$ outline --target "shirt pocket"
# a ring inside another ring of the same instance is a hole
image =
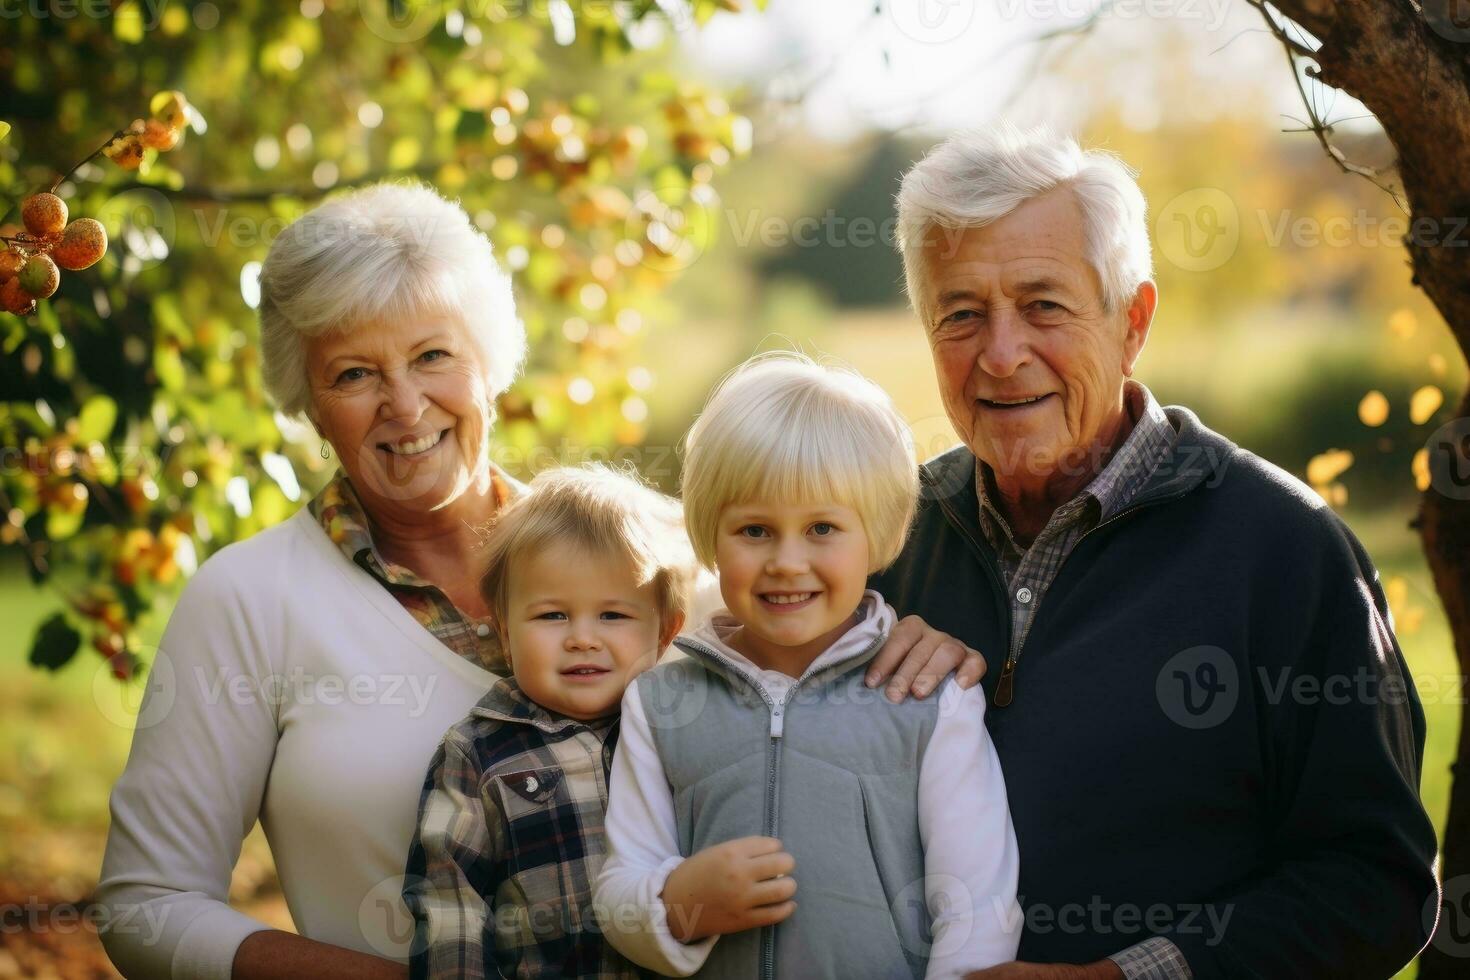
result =
[[[506,862],[507,879],[497,891],[501,899],[495,911],[497,934],[512,936],[518,946],[553,943],[581,931],[590,919],[591,879],[585,803],[579,803],[575,785],[580,775],[555,765],[495,775],[493,783],[505,821],[509,846]],[[595,830],[601,832],[600,815]],[[595,797],[590,805],[599,806]]]

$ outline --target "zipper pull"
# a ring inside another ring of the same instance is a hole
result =
[[[773,706],[771,710],[770,723],[770,737],[774,739],[782,738],[784,726],[784,701]]]
[[[993,704],[997,707],[1004,707],[1009,705],[1013,699],[1014,674],[1016,663],[1015,655],[1010,655],[1005,662],[995,689]]]

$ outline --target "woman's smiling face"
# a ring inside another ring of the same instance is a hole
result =
[[[458,318],[444,316],[362,327],[349,332],[323,335],[308,341],[307,361],[312,393],[311,419],[338,454],[343,467],[370,513],[399,514],[438,510],[456,501],[488,465],[487,429],[493,406],[478,347]]]

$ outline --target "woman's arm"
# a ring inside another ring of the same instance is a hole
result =
[[[409,973],[402,964],[276,930],[252,932],[240,945],[234,958],[232,980],[373,980],[403,980]]]
[[[278,735],[274,707],[260,694],[259,681],[274,672],[263,648],[275,630],[269,623],[251,621],[241,597],[237,556],[221,555],[203,565],[180,596],[148,675],[127,765],[111,793],[111,825],[96,899],[107,914],[98,931],[107,953],[124,976],[229,978],[238,945],[250,934],[269,927],[227,906],[228,884],[244,838],[255,824]]]
[[[228,906],[228,887],[243,840],[257,820],[279,733],[274,703],[264,695],[266,679],[281,672],[266,651],[281,649],[278,623],[252,616],[243,596],[250,585],[241,581],[241,554],[217,556],[202,566],[179,598],[147,679],[128,762],[111,795],[111,825],[96,899],[106,914],[98,933],[110,958],[124,976],[140,978],[374,977],[403,976],[403,967],[392,962],[275,930]]]
[[[1022,914],[1016,899],[1019,866],[1018,849],[1009,810],[1001,767],[985,726],[983,691],[948,683],[940,694],[939,717],[921,762],[918,803],[920,831],[924,852],[926,904],[934,915],[927,978],[951,977],[1014,960],[1022,929]]]

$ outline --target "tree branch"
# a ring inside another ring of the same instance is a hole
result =
[[[435,164],[403,170],[388,170],[372,172],[322,188],[314,185],[236,190],[223,189],[202,185],[187,185],[177,188],[137,181],[128,182],[112,189],[118,194],[136,190],[148,190],[176,200],[189,202],[226,204],[241,203],[267,203],[281,196],[303,200],[316,200],[336,190],[352,188],[394,178],[412,176],[431,180],[443,164]]]
[[[1290,35],[1288,28],[1292,23],[1279,13],[1276,8],[1265,0],[1246,0],[1260,12],[1270,33],[1282,44],[1288,63],[1289,70],[1307,116],[1301,131],[1313,133],[1326,154],[1343,172],[1364,178],[1389,195],[1402,210],[1408,212],[1408,205],[1399,192],[1387,182],[1382,171],[1377,168],[1352,162],[1341,149],[1332,142],[1333,124],[1321,116],[1303,81],[1303,74],[1323,85],[1328,84],[1320,78],[1319,49],[1314,49]],[[1303,68],[1302,61],[1310,61],[1314,63]]]

